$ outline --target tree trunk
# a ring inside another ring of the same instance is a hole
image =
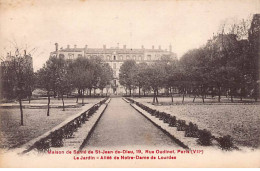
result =
[[[158,90],[156,90],[156,103],[158,104],[159,103],[158,100],[158,93],[159,95]]]
[[[132,94],[131,93],[131,88],[129,89],[130,93],[130,98]]]
[[[80,94],[80,89],[78,89],[78,93],[76,101],[77,104],[78,102],[78,101]]]
[[[256,83],[254,90],[254,97],[256,103],[258,99],[258,85]]]
[[[30,105],[31,99],[31,94],[28,98],[29,102]]]
[[[153,103],[155,103],[156,91],[154,90]]]
[[[193,104],[195,102],[196,94],[195,93],[193,100]]]
[[[143,90],[144,94],[144,98],[145,96],[145,90]]]
[[[139,85],[139,99],[141,95],[140,87]]]
[[[220,102],[221,96],[221,89],[222,88],[218,87],[218,102]]]
[[[84,106],[84,88],[82,91],[82,106]]]
[[[24,125],[23,122],[23,113],[22,104],[22,100],[19,96],[19,103],[20,107],[21,121],[21,125],[23,126]]]
[[[89,90],[89,94],[91,98],[91,93],[92,89],[91,87]],[[83,93],[84,93],[84,92],[83,91]]]
[[[202,98],[202,102],[204,103],[205,102],[204,99],[204,88],[202,86],[201,90]]]
[[[47,92],[48,96],[48,100],[47,109],[47,116],[50,116],[50,97],[49,92]]]
[[[65,111],[64,101],[63,94],[61,95],[62,99],[63,107],[63,111]]]
[[[173,97],[172,88],[170,88],[171,101],[173,104]]]
[[[185,90],[185,88],[183,88],[183,96],[182,103],[184,103]]]
[[[230,92],[231,102],[233,102],[233,91],[231,87]]]

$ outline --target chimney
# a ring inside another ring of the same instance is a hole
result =
[[[169,51],[172,52],[172,45],[169,46]]]
[[[70,45],[67,45],[67,49],[71,48],[70,47]]]
[[[74,45],[74,49],[78,48],[77,47],[77,45]]]
[[[26,50],[24,50],[24,56],[26,56]]]
[[[126,45],[123,46],[124,50],[126,49]]]
[[[154,45],[153,44],[152,49],[154,49]]]
[[[144,46],[142,44],[141,48],[144,49]]]
[[[103,49],[106,49],[106,45],[103,45]]]
[[[159,45],[159,50],[161,50],[161,45]]]
[[[58,43],[55,43],[55,51],[58,51]]]

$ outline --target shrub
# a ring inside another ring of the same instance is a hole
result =
[[[227,136],[221,137],[218,139],[218,142],[221,148],[225,150],[229,150],[234,146],[233,141],[233,140],[230,135],[225,135]]]
[[[184,120],[177,120],[177,131],[185,131],[186,127],[186,121]]]
[[[211,131],[209,131],[205,129],[204,130],[200,130],[199,133],[199,137],[198,142],[199,144],[204,146],[208,146],[212,144],[212,136],[210,132]]]
[[[170,123],[171,114],[170,116],[170,114],[166,114],[163,121],[165,122],[163,123]]]
[[[176,118],[175,116],[171,116],[170,119],[169,125],[170,127],[174,127],[178,125],[175,124],[177,123]]]
[[[199,136],[199,130],[197,125],[192,123],[193,122],[190,122],[185,131],[185,136],[188,137],[193,137],[198,138]]]

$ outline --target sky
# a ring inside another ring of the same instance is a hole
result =
[[[98,0],[81,0],[77,1],[65,0],[0,0],[0,46],[1,58],[5,57],[7,53],[16,45],[21,49],[25,48],[33,55],[33,63],[35,72],[48,60],[50,52],[54,50],[56,41],[60,47],[66,48],[67,45],[81,47],[88,45],[89,48],[102,48],[104,44],[109,48],[116,47],[118,43],[121,48],[125,45],[129,48],[141,48],[142,44],[146,48],[151,48],[153,44],[157,49],[160,44],[163,49],[168,49],[171,43],[173,50],[179,58],[186,52],[191,49],[199,47],[206,43],[208,39],[212,38],[213,33],[217,33],[221,25],[228,21],[238,21],[242,19],[247,19],[255,13],[260,13],[260,0],[232,0],[228,1],[214,0],[161,0],[157,1],[149,0],[114,0],[110,1]]]

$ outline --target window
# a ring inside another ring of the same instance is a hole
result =
[[[113,63],[113,68],[116,69],[116,63]]]
[[[114,56],[114,60],[116,60],[116,56]]]
[[[129,60],[130,58],[129,54],[128,56],[127,54],[126,59]]]
[[[151,55],[147,55],[147,60],[151,60]]]
[[[134,54],[133,59],[134,60],[138,60]]]

